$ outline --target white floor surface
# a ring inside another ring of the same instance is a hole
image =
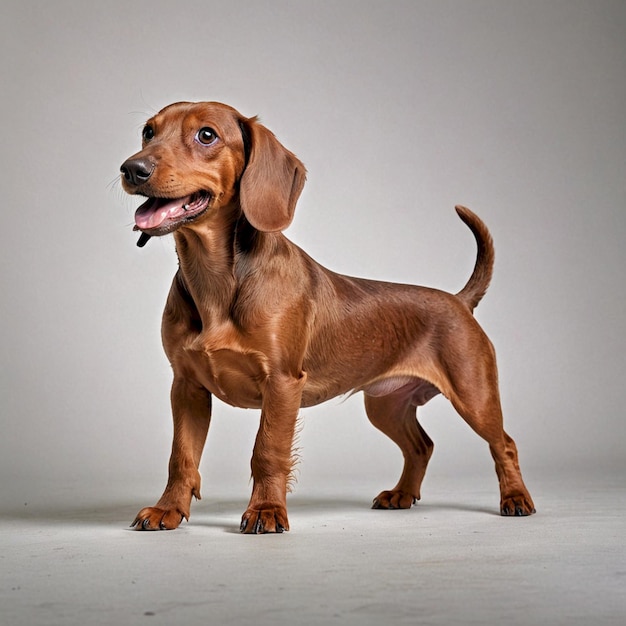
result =
[[[376,511],[368,508],[375,490],[338,484],[334,491],[289,496],[291,531],[282,535],[241,536],[237,527],[247,501],[212,495],[193,505],[191,521],[171,532],[136,532],[127,527],[140,506],[153,503],[135,495],[132,478],[121,496],[89,501],[66,490],[21,502],[13,495],[0,512],[0,623],[4,626],[49,626],[212,624],[218,625],[321,624],[354,625],[382,624],[469,625],[622,625],[626,623],[626,486],[615,478],[600,477],[583,481],[553,477],[532,486],[538,513],[530,518],[499,517],[494,483],[478,485],[467,478],[429,481],[422,501],[409,511]]]

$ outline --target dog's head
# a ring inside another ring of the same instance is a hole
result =
[[[260,231],[271,232],[283,230],[292,220],[296,203],[305,182],[306,171],[302,163],[276,139],[274,135],[254,118],[246,118],[231,107],[218,103],[189,103],[181,102],[166,107],[145,124],[142,134],[142,150],[125,161],[121,168],[122,185],[126,192],[149,198],[136,210],[135,229],[142,231],[141,245],[151,236],[160,236],[184,227],[199,225],[220,209],[236,203],[252,226]]]

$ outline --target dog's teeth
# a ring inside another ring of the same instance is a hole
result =
[[[189,204],[184,204],[182,208],[183,208],[184,211],[188,211],[189,209]]]

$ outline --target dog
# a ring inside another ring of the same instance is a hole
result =
[[[148,121],[142,131],[142,149],[121,165],[121,183],[125,192],[148,198],[136,211],[134,229],[140,231],[139,247],[153,237],[173,233],[179,262],[163,312],[162,337],[164,349],[173,369],[171,396],[174,431],[167,486],[156,505],[140,510],[131,526],[143,530],[173,529],[189,518],[192,496],[201,499],[199,465],[210,422],[212,396],[236,407],[262,409],[251,461],[252,494],[239,528],[244,534],[279,533],[289,529],[286,501],[292,471],[294,434],[299,410],[338,396],[363,391],[368,419],[399,446],[404,458],[404,469],[396,486],[375,496],[373,509],[407,509],[420,499],[420,488],[434,445],[416,418],[417,409],[441,392],[477,434],[488,442],[499,481],[501,515],[526,517],[536,510],[521,475],[515,442],[504,432],[494,348],[472,313],[490,284],[494,260],[493,241],[484,223],[466,207],[456,207],[460,219],[470,228],[479,246],[474,270],[465,287],[455,295],[435,289],[348,277],[323,268],[281,233],[291,222],[306,176],[305,165],[254,117],[248,118],[226,104],[179,102],[166,107]]]

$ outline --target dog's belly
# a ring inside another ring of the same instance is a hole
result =
[[[184,360],[178,364],[177,370],[191,372],[194,379],[216,397],[232,406],[243,408],[262,408],[263,396],[270,370],[269,359],[264,353],[250,350],[240,345],[234,348],[211,344],[197,336],[177,355]],[[301,407],[308,407],[316,405],[335,397],[362,391],[371,396],[379,396],[403,394],[417,406],[424,404],[441,391],[414,372],[391,369],[385,373],[370,377],[353,372],[344,376],[330,376],[313,368],[310,372],[305,368],[307,380],[302,390]]]

